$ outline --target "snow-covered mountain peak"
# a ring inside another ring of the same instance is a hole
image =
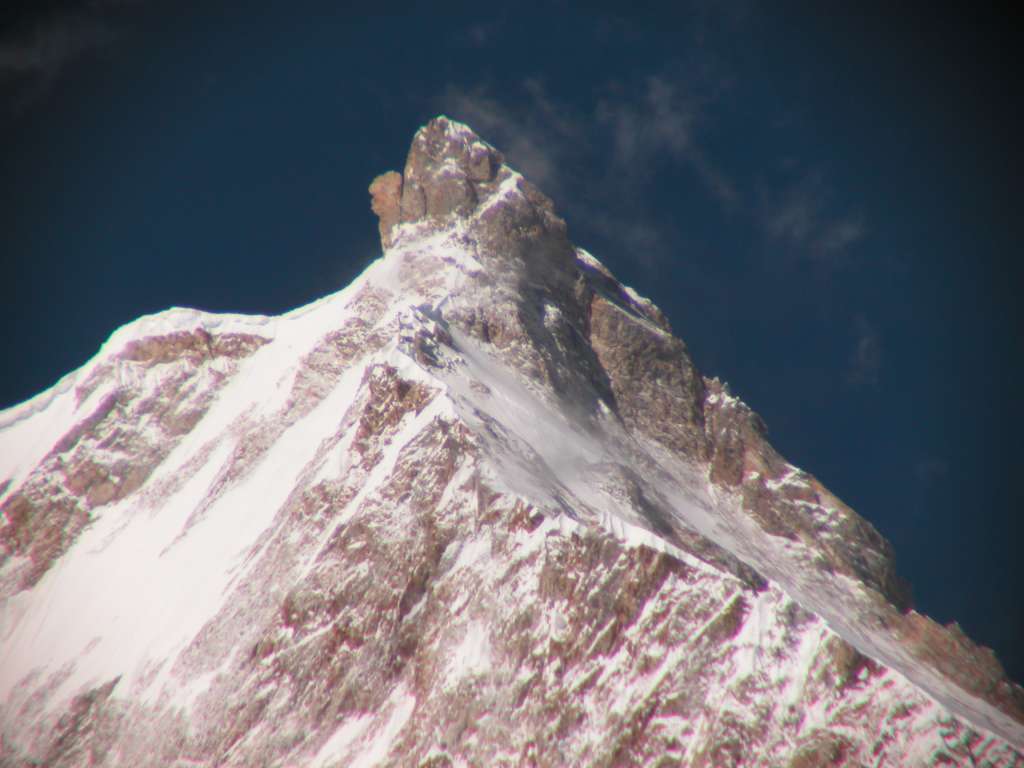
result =
[[[32,401],[0,414],[0,764],[199,765],[840,765],[1021,764],[1024,701],[991,654],[912,611],[885,539],[808,474],[774,452],[759,419],[718,380],[703,378],[657,308],[617,281],[596,258],[572,245],[550,201],[505,163],[500,153],[461,124],[439,117],[416,132],[403,173],[384,174],[370,186],[385,253],[345,290],[276,318],[218,315],[178,309],[140,319],[115,333],[93,361]]]

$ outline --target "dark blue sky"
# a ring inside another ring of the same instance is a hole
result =
[[[0,296],[5,366],[0,381],[0,407],[23,400],[87,360],[117,325],[176,304],[218,311],[281,312],[342,287],[380,251],[365,188],[375,174],[401,165],[414,129],[440,111],[469,123],[555,200],[575,240],[664,309],[704,373],[720,376],[764,417],[780,452],[815,474],[891,539],[920,609],[995,648],[1015,679],[1024,679],[1024,530],[1020,471],[1024,429],[1019,397],[1021,334],[1019,88],[1008,73],[1019,30],[1000,17],[963,12],[893,13],[880,4],[824,13],[817,4],[678,3],[672,13],[618,15],[566,3],[490,12],[480,3],[423,12],[407,8],[372,17],[335,2],[177,4],[96,0],[11,6],[0,12],[0,245],[4,260]]]

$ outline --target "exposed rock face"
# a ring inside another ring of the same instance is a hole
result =
[[[868,523],[772,449],[760,419],[716,380],[703,378],[657,308],[620,284],[595,258],[571,245],[551,203],[466,127],[439,117],[417,133],[403,175],[385,174],[370,185],[386,254],[346,290],[278,319],[217,316],[178,310],[140,320],[116,333],[95,360],[49,393],[0,415],[0,738],[0,765],[626,766],[1024,765],[1022,690],[1008,682],[991,652],[909,610],[888,544]]]
[[[861,581],[880,593],[898,609],[910,608],[910,588],[896,573],[891,545],[867,522],[825,489],[817,479],[790,466],[767,441],[766,429],[761,419],[742,402],[730,396],[726,387],[716,379],[707,382],[704,409],[711,453],[710,470],[711,481],[740,493],[744,508],[763,529],[777,536],[812,543],[818,551],[820,566]]]
[[[89,510],[132,495],[141,487],[152,471],[200,420],[225,380],[235,371],[238,362],[267,341],[262,338],[237,334],[212,335],[201,328],[191,331],[132,340],[118,354],[103,362],[75,390],[74,395],[83,416],[54,444],[32,475],[0,503],[0,556],[4,566],[0,573],[0,595],[33,586],[57,558],[64,553],[89,520]]]
[[[604,371],[608,374],[620,415],[629,428],[651,436],[670,450],[699,460],[706,457],[708,442],[705,432],[703,408],[705,397],[703,380],[691,362],[683,342],[648,321],[595,293],[591,303],[590,342]]]
[[[396,172],[390,171],[375,178],[369,188],[372,210],[379,218],[379,228],[382,244],[385,249],[390,248],[393,243],[392,232],[401,219],[400,209],[402,190],[402,175]]]
[[[558,288],[570,292],[577,274],[575,252],[567,237],[565,222],[555,214],[552,202],[531,184],[503,163],[502,154],[460,124],[438,118],[422,128],[414,136],[405,168],[401,199],[401,223],[410,225],[409,236],[421,234],[424,227],[435,228],[456,219],[471,227],[480,254],[487,260],[505,267],[498,275],[517,278],[517,290],[533,283],[535,288]]]
[[[406,163],[401,201],[401,222],[416,222],[428,218],[442,218],[454,213],[467,214],[472,212],[481,196],[479,186],[493,181],[503,161],[500,153],[450,121],[434,120],[416,134]]]

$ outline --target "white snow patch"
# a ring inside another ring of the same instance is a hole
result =
[[[796,467],[789,465],[784,475],[776,480],[766,480],[766,486],[774,491],[786,486],[792,486],[804,488],[810,487],[810,485],[804,478],[804,473]]]
[[[585,249],[577,247],[575,251],[578,261],[610,277],[612,277],[606,266]]]
[[[354,744],[361,740],[374,721],[374,714],[364,714],[346,721],[340,726],[317,753],[310,764],[310,768],[321,768],[346,756],[352,748]]]
[[[446,678],[444,684],[445,689],[453,688],[461,679],[484,674],[489,670],[491,663],[491,648],[489,634],[486,624],[475,620],[466,627],[462,640],[451,652],[446,670]]]
[[[410,718],[416,706],[416,697],[404,688],[400,688],[391,698],[393,706],[390,717],[384,725],[377,733],[365,750],[356,755],[354,760],[348,764],[350,768],[372,768],[388,757],[389,752],[395,739]]]
[[[500,203],[521,195],[519,187],[522,176],[517,172],[507,169],[508,174],[501,182],[496,190],[480,205],[475,209],[472,215],[472,220],[477,220],[483,216],[494,207]]]

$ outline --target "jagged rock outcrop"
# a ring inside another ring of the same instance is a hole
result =
[[[392,236],[394,228],[400,221],[401,215],[402,175],[396,172],[390,171],[375,178],[369,188],[372,201],[370,206],[379,219],[379,230],[382,244],[385,249],[390,248],[393,243]]]
[[[593,256],[572,246],[552,204],[467,127],[439,117],[416,133],[403,174],[385,173],[370,186],[386,253],[346,290],[278,318],[219,317],[180,309],[145,318],[118,331],[94,360],[39,398],[0,414],[0,765],[623,766],[1024,765],[1024,706],[990,651],[910,610],[887,541],[811,476],[775,453],[757,416],[716,380],[703,378],[657,308],[622,285]]]
[[[766,428],[759,416],[743,403],[730,395],[726,386],[716,379],[707,382],[704,406],[711,457],[710,476],[712,482],[739,492],[745,510],[765,530],[776,536],[812,543],[818,552],[820,567],[860,580],[883,596],[901,611],[910,607],[910,587],[897,574],[891,545],[871,525],[833,495],[814,477],[789,465],[768,442]]]
[[[480,187],[494,181],[504,158],[493,148],[478,140],[473,140],[455,124],[450,121],[435,120],[416,133],[406,162],[401,200],[401,221],[405,223],[421,221],[426,218],[442,218],[454,213],[466,215],[472,212],[487,190]]]
[[[704,426],[703,404],[705,399],[704,383],[689,357],[683,342],[661,328],[651,326],[650,321],[595,293],[591,303],[590,324],[590,342],[611,384],[619,414],[629,428],[650,436],[670,450],[697,460],[706,459],[708,442]]]

